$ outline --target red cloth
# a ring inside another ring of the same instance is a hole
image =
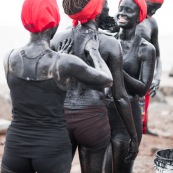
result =
[[[147,0],[147,2],[158,3],[159,3],[163,4],[164,0]]]
[[[150,97],[148,92],[145,96],[145,113],[144,113],[142,121],[143,121],[143,134],[146,134],[147,129],[148,115],[148,109],[150,101]]]
[[[35,33],[43,31],[47,29],[53,28],[57,26],[58,25],[60,20],[60,16],[58,6],[56,0],[25,0],[23,4],[21,15],[21,19],[24,26],[27,30],[33,33]]]
[[[103,6],[103,4],[104,0],[90,0],[87,4],[82,10],[82,11],[79,12],[75,14],[71,15],[68,16],[72,19],[73,19],[73,26],[77,26],[78,24],[78,20],[81,23],[86,23],[90,20],[91,20],[95,19],[97,15],[101,14]]]
[[[140,22],[139,20],[140,23],[146,18],[147,14],[147,7],[146,0],[134,0],[134,1],[138,6],[140,10]],[[119,4],[120,4],[122,0],[120,0]]]

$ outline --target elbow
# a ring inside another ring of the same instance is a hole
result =
[[[111,78],[107,78],[107,79],[104,84],[104,87],[112,87],[113,83],[113,79]]]
[[[113,79],[112,74],[110,77],[109,75],[108,82],[108,86],[106,87],[112,87],[113,83]]]
[[[103,82],[104,87],[112,87],[113,83],[113,79],[111,75],[108,76],[108,74],[105,79],[104,81],[103,79],[104,83]]]

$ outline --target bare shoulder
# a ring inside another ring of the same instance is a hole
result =
[[[149,23],[151,28],[153,28],[153,30],[154,30],[158,29],[158,25],[156,19],[154,17],[150,17],[149,19],[148,17],[148,21]]]
[[[71,36],[72,32],[72,29],[70,28],[65,30],[59,31],[58,30],[52,39],[50,43],[51,48],[55,50],[56,50],[56,49],[61,41],[62,41]]]
[[[119,46],[119,42],[114,36],[102,33],[101,34],[100,32],[99,37],[100,44],[111,46]]]
[[[155,48],[151,43],[146,40],[142,38],[141,43],[139,49],[139,53],[144,57],[150,57],[148,58],[154,57],[155,59],[155,52],[156,52]]]
[[[102,33],[100,33],[99,36],[100,47],[99,48],[101,54],[113,55],[115,56],[116,54],[119,58],[119,52],[121,48],[119,41],[113,36],[104,34]]]
[[[6,53],[4,56],[3,61],[4,68],[6,75],[7,73],[7,72],[9,69],[9,62],[11,64],[15,64],[13,65],[18,66],[19,64],[18,59],[19,55],[18,57],[19,50],[17,49],[14,49],[10,50],[7,52]]]

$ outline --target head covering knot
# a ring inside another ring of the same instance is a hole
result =
[[[83,9],[79,12],[75,14],[71,15],[68,16],[72,19],[73,19],[73,26],[77,26],[78,24],[79,21],[81,24],[86,23],[90,20],[92,20],[96,18],[97,16],[97,15],[101,14],[103,6],[103,4],[104,0],[90,0]]]
[[[56,27],[59,23],[60,22],[60,18],[59,9],[56,0],[25,0],[22,7],[21,18],[23,24],[25,28],[29,31],[33,33],[37,33],[45,30],[48,29]]]

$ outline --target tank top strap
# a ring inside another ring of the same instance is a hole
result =
[[[22,76],[21,77],[26,79],[29,80],[37,80],[37,68],[39,60],[44,56],[47,51],[48,50],[46,50],[42,52],[38,55],[36,57],[32,58],[27,57],[25,53],[25,50],[22,50],[19,52],[22,64],[22,73],[21,71]]]
[[[9,60],[11,55],[14,50],[13,48],[9,54],[7,61],[7,71],[9,71]]]

